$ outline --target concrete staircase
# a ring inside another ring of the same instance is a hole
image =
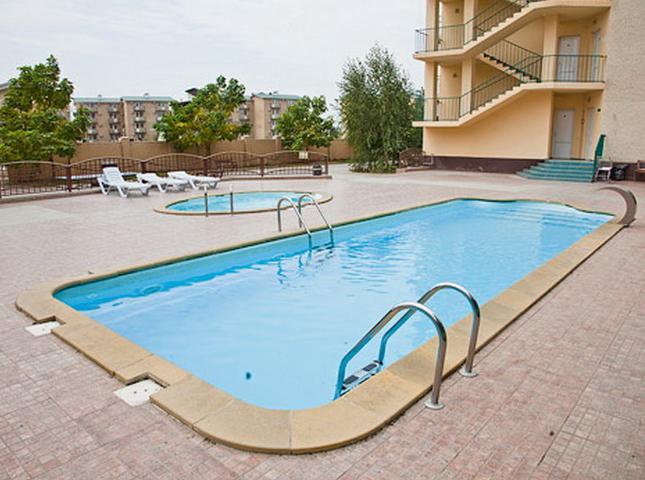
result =
[[[584,182],[588,183],[593,181],[594,173],[594,164],[592,161],[578,160],[566,160],[550,159],[518,172],[519,176],[529,179],[580,182]]]

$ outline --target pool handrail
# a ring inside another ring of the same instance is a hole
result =
[[[435,294],[442,290],[447,289],[456,291],[464,296],[470,305],[472,312],[472,317],[471,330],[468,350],[465,362],[459,373],[465,377],[473,377],[478,374],[472,370],[475,355],[480,324],[481,318],[481,314],[479,304],[471,293],[465,288],[459,284],[448,282],[443,282],[435,285],[418,299],[417,303],[425,305]],[[378,362],[383,366],[387,341],[415,312],[409,311],[400,319],[382,336],[379,351]]]
[[[281,208],[282,203],[286,201],[289,205],[294,211],[298,218],[299,222],[299,226],[304,228],[310,239],[312,235],[309,228],[305,222],[293,201],[289,197],[285,196],[279,199],[277,205],[277,213],[278,231],[282,233]]]
[[[300,195],[298,199],[297,207],[302,219],[302,208],[303,200],[307,198],[311,200],[325,224],[330,233],[331,240],[333,241],[333,237],[334,229],[328,221],[322,211],[316,199],[312,195],[308,193],[303,193],[305,194]]]
[[[447,336],[445,328],[435,313],[423,304],[416,302],[404,302],[393,307],[357,342],[341,360],[339,367],[335,392],[334,399],[339,398],[343,393],[343,386],[345,379],[347,366],[350,360],[356,356],[395,316],[402,311],[423,313],[433,324],[437,332],[439,342],[438,342],[433,383],[430,401],[426,402],[426,406],[433,409],[439,409],[444,407],[439,401],[439,397],[445,360],[445,356],[447,343]]]

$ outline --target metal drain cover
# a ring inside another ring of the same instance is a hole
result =
[[[151,395],[160,391],[163,387],[154,381],[149,379],[146,379],[127,386],[114,392],[121,399],[131,406],[138,406],[147,403]]]
[[[52,329],[61,326],[60,322],[54,321],[47,321],[49,322],[38,323],[27,327],[24,329],[34,336],[40,336],[50,334]]]

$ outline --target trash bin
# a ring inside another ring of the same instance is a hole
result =
[[[611,174],[611,179],[617,181],[621,181],[626,179],[628,164],[615,164],[613,167]]]

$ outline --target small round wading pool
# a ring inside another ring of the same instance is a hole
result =
[[[327,193],[296,191],[247,191],[208,195],[208,215],[216,215],[236,213],[251,213],[275,211],[279,200],[284,197],[289,198],[296,206],[301,195],[306,194],[312,195],[319,204],[330,201],[333,197]],[[205,215],[205,201],[203,195],[171,203],[156,211],[162,213],[184,215]],[[307,205],[311,204],[311,199],[304,198],[302,204]],[[281,208],[287,208],[289,203],[284,201]]]

